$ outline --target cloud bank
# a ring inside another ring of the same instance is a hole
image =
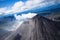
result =
[[[18,21],[22,20],[22,21],[28,18],[31,18],[37,15],[36,13],[27,13],[29,14],[24,14],[20,15],[14,14],[14,15],[17,21],[18,19]]]
[[[32,9],[38,7],[43,7],[47,5],[54,4],[55,4],[56,1],[54,0],[28,0],[25,2],[20,1],[15,3],[12,7],[8,8],[9,7],[1,8],[0,9],[0,14],[4,14],[2,13],[8,14],[20,12],[24,12],[23,11]]]

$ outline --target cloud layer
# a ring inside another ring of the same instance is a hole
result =
[[[55,4],[55,0],[28,0],[25,2],[20,1],[15,3],[12,7],[8,8],[9,7],[1,8],[0,9],[0,14],[6,13],[4,14],[14,13],[21,12],[27,10],[29,10],[36,7],[43,7],[47,5],[54,4]]]
[[[26,14],[18,15],[16,14],[14,15],[17,21],[18,19],[19,21],[22,20],[22,21],[28,18],[31,18],[37,15],[36,13],[30,13]]]

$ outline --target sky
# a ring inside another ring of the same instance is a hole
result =
[[[21,1],[26,2],[28,0],[0,0],[0,7],[8,7],[14,5],[16,2]]]
[[[0,17],[1,15],[14,14],[22,12],[26,11],[33,10],[37,8],[44,7],[48,5],[52,5],[56,3],[54,2],[58,2],[55,0],[0,0]],[[22,13],[21,13],[22,15],[20,15],[21,17],[19,18],[23,18],[23,16],[24,14]],[[26,13],[27,17],[26,18],[29,16],[31,16],[32,18],[33,14],[32,16],[28,13],[28,16]],[[19,17],[19,16],[16,16],[17,20]],[[60,0],[57,1],[59,2]],[[32,14],[32,13],[31,12],[31,14]],[[24,17],[25,17],[26,16],[24,16]]]
[[[47,5],[51,5],[55,4],[55,1],[57,0],[0,0],[0,15],[3,14],[8,14],[21,12],[28,10],[30,10],[34,8],[41,7],[43,7]]]
[[[7,14],[15,14],[14,17],[15,15],[16,20],[20,20],[23,19],[23,20],[27,18],[31,18],[37,14],[35,13],[31,13],[19,15],[16,14],[14,13],[23,12],[27,10],[28,11],[29,10],[33,10],[37,8],[44,7],[48,5],[54,5],[57,1],[60,2],[60,0],[0,0],[0,15]],[[8,20],[8,19],[7,18],[7,20]]]

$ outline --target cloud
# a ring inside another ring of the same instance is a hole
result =
[[[40,0],[28,0],[25,2],[20,1],[15,3],[12,7],[8,8],[9,7],[5,8],[0,8],[0,12],[3,13],[7,14],[20,12],[27,10],[28,10],[38,7],[43,7],[47,5],[54,4],[56,2],[53,0],[54,1],[50,0],[52,1]],[[7,9],[8,9],[8,10],[7,11]]]
[[[13,5],[12,9],[15,10],[17,10],[22,9],[20,8],[24,6],[24,2],[20,1],[18,2],[17,2]]]
[[[14,15],[17,21],[18,20],[23,20],[29,18],[31,18],[37,15],[36,13],[29,13],[27,14],[18,15],[16,14]]]
[[[0,12],[5,12],[6,8],[0,8]]]
[[[16,31],[21,25],[24,21],[19,21],[21,22],[16,22],[15,26],[14,24],[13,26],[10,30],[10,28],[6,30],[11,31]],[[17,24],[19,25],[16,25]]]
[[[2,15],[1,11],[0,14],[1,15]]]

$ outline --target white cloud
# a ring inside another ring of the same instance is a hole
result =
[[[7,13],[5,14],[9,13],[7,14],[12,13],[22,12],[23,11],[32,9],[39,6],[39,7],[43,7],[50,4],[54,4],[55,1],[54,0],[52,1],[47,2],[46,0],[28,0],[25,2],[21,2],[23,1],[16,2],[8,11],[7,9],[9,8],[0,8],[0,12],[3,13]],[[44,1],[46,2],[43,2]]]
[[[1,15],[2,15],[1,11],[0,14]]]
[[[29,18],[31,18],[37,15],[36,13],[28,13],[28,14],[16,15],[17,14],[14,15],[17,21],[18,20],[23,20]]]
[[[24,6],[24,2],[20,1],[18,2],[17,2],[9,9],[11,10],[7,10],[4,12],[9,14],[10,13],[14,13],[19,12],[23,9],[20,9]]]
[[[20,1],[18,2],[17,2],[13,5],[12,9],[15,10],[21,9],[22,6],[24,6],[24,2]]]
[[[5,9],[7,8],[0,8],[0,12],[5,12]]]
[[[35,16],[37,14],[35,13],[30,13],[26,14],[22,14],[22,17],[25,18],[31,18]]]

